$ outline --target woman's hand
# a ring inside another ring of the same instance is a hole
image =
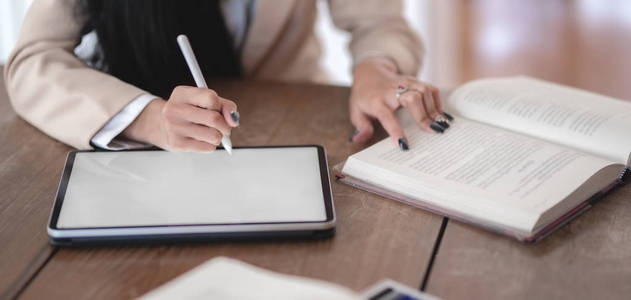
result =
[[[236,104],[217,95],[213,90],[186,86],[178,86],[173,91],[168,101],[158,99],[151,101],[134,122],[123,132],[123,136],[130,139],[152,144],[169,151],[211,152],[220,144],[223,136],[229,136],[232,128],[239,125],[239,117]]]
[[[376,119],[380,122],[395,143],[403,150],[408,150],[409,146],[407,139],[394,113],[401,106],[407,108],[420,128],[428,132],[443,133],[449,126],[448,120],[453,119],[450,115],[443,113],[438,89],[428,84],[418,81],[415,77],[398,75],[396,66],[390,60],[383,58],[371,58],[363,61],[354,68],[353,72],[354,80],[350,100],[350,118],[356,129],[355,133],[350,137],[352,142],[365,142],[370,139],[374,131],[372,122]]]

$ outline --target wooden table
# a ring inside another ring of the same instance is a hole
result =
[[[3,87],[0,91],[0,195],[0,238],[3,242],[0,252],[0,298],[52,299],[61,298],[101,299],[130,298],[141,295],[213,257],[230,256],[275,271],[329,280],[359,291],[386,276],[418,288],[427,277],[427,291],[447,299],[470,298],[618,298],[631,296],[631,188],[627,186],[615,192],[586,214],[538,244],[526,245],[492,234],[386,199],[336,183],[332,185],[338,221],[336,235],[330,239],[314,241],[252,242],[149,246],[60,249],[48,245],[45,227],[68,147],[46,136],[15,115]],[[236,100],[240,107],[242,126],[233,133],[233,144],[239,145],[322,144],[327,148],[330,166],[362,148],[346,141],[352,129],[348,119],[347,100],[350,90],[341,87],[250,82],[224,82],[213,85],[223,96]]]
[[[528,75],[600,93],[617,98],[631,100],[631,61],[628,57],[631,47],[631,23],[627,22],[630,2],[601,1],[588,3],[584,1],[460,0],[439,1],[445,14],[441,29],[451,26],[452,31],[443,34],[434,42],[456,40],[439,51],[450,51],[438,67],[452,66],[449,74],[456,85],[479,77]],[[627,185],[611,194],[589,211],[536,245],[524,245],[450,220],[444,233],[428,282],[427,291],[448,299],[631,299],[631,186]]]
[[[338,222],[336,235],[332,239],[309,241],[214,243],[185,245],[58,249],[48,245],[45,227],[65,158],[65,152],[71,149],[46,136],[15,115],[3,89],[0,104],[2,143],[0,147],[0,206],[0,238],[6,245],[0,248],[0,289],[3,298],[16,295],[28,299],[57,298],[108,299],[137,297],[215,256],[228,256],[276,271],[328,280],[359,290],[387,277],[415,286],[420,286],[431,256],[442,218],[417,209],[336,183],[332,185]],[[241,128],[233,132],[233,145],[323,144],[326,148],[330,165],[338,163],[360,148],[347,141],[352,131],[347,110],[349,90],[341,87],[245,82],[225,82],[214,86],[223,96],[237,101],[242,117]]]
[[[587,212],[564,227],[537,244],[527,245],[470,227],[454,221],[450,220],[436,256],[427,288],[427,292],[451,299],[631,299],[631,185],[627,185],[609,195]]]

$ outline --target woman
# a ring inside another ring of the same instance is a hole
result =
[[[257,79],[289,81],[319,81],[324,77],[318,65],[319,49],[313,30],[316,12],[316,0],[224,0],[220,1],[106,0],[35,0],[27,15],[19,39],[5,69],[7,88],[15,110],[25,119],[54,138],[80,149],[88,149],[94,146],[109,149],[120,149],[153,145],[172,151],[212,151],[239,121],[236,104],[211,90],[190,87],[192,80],[176,44],[176,36],[181,33],[188,35],[206,77],[243,77]],[[412,77],[420,69],[421,43],[401,17],[401,1],[329,0],[333,23],[352,34],[350,48],[354,62],[353,74],[354,78],[350,102],[350,119],[357,129],[351,137],[352,142],[365,142],[373,135],[373,120],[378,120],[401,150],[408,150],[408,143],[393,111],[405,106],[422,129],[441,134],[448,126],[441,108],[437,89]],[[75,48],[83,36],[92,38],[95,47],[88,55]]]

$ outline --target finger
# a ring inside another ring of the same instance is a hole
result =
[[[442,133],[445,130],[450,127],[446,120],[447,119],[442,118],[442,114],[439,114],[436,108],[435,102],[432,94],[429,89],[426,89],[423,99],[423,103],[425,107],[426,115],[430,118],[431,122],[429,125],[431,129],[432,129],[438,133]],[[436,117],[441,116],[441,119]]]
[[[205,153],[212,152],[216,150],[216,146],[214,145],[203,142],[197,140],[192,138],[188,138],[187,141],[189,146],[188,147],[188,151],[193,152]]]
[[[419,127],[424,130],[428,132],[434,132],[430,127],[431,120],[426,117],[425,108],[423,104],[423,94],[416,90],[410,90],[400,95],[400,99],[399,97],[400,104],[408,110]]]
[[[385,105],[381,106],[376,114],[377,118],[382,125],[386,131],[391,137],[394,143],[398,146],[403,150],[408,150],[409,147],[407,139],[400,125],[393,112],[387,107]]]
[[[426,84],[417,80],[416,78],[409,78],[406,84],[409,90],[416,90],[423,94],[429,89],[429,85]]]
[[[371,119],[368,115],[364,113],[357,107],[351,107],[350,111],[351,123],[355,126],[356,130],[350,138],[352,142],[363,143],[368,141],[372,137],[374,130]]]
[[[190,138],[216,146],[220,144],[223,136],[221,132],[216,129],[201,125],[197,124],[189,123],[184,124],[180,124],[173,127],[173,132],[179,136]]]
[[[410,82],[410,86],[414,89],[424,92],[429,91],[433,99],[435,109],[436,113],[441,115],[448,120],[453,119],[451,116],[447,116],[444,112],[440,95],[440,90],[433,85],[427,84],[415,80]]]
[[[444,114],[440,93],[439,89],[431,85],[428,85],[428,87],[433,97],[434,103],[438,113],[440,114]]]
[[[216,92],[210,89],[204,88],[199,88],[188,86],[178,86],[174,89],[169,101],[188,103],[199,107],[204,108],[211,110],[221,111],[221,103],[218,96]]]
[[[229,126],[234,127],[240,126],[240,115],[238,111],[236,103],[230,100],[220,97],[219,96],[219,101],[221,104],[221,108],[222,114],[226,122]]]
[[[437,109],[435,103],[433,96],[429,89],[425,89],[424,93],[423,94],[423,100],[422,102],[425,108],[425,110],[426,114],[429,119],[434,120],[437,115],[439,114]]]
[[[219,130],[224,136],[229,136],[232,128],[226,121],[223,115],[216,111],[202,108],[194,105],[183,103],[178,103],[173,106],[174,112],[171,114],[177,115],[176,120],[181,121],[178,123],[194,123]]]
[[[435,110],[438,114],[442,114],[442,107],[440,99],[440,94],[438,89],[432,85],[421,82],[415,79],[409,79],[411,80],[407,83],[409,84],[409,88],[412,89],[420,91],[422,94],[431,93],[432,98],[433,96]]]
[[[430,109],[435,110],[433,105],[429,108],[424,102],[429,100],[428,91],[430,91],[431,87],[431,86],[419,81],[415,78],[410,78],[408,82],[409,89],[411,90],[415,90],[419,92],[423,95],[423,100],[421,103],[423,106],[423,111],[425,115],[425,118],[429,118],[427,119],[433,120],[433,115],[431,110],[427,110]]]
[[[440,90],[434,86],[430,86],[432,89],[432,94],[434,98],[435,106],[436,104],[437,109],[442,116],[446,118],[448,124],[452,122],[453,122],[454,118],[451,115],[444,111],[440,94]]]
[[[214,151],[216,148],[216,146],[211,144],[194,139],[189,137],[179,136],[172,141],[169,151],[191,152],[195,152],[206,153]]]
[[[436,105],[436,101],[433,96],[434,94],[434,89],[437,93],[439,91],[432,86],[428,84],[423,83],[419,81],[415,78],[408,78],[407,83],[409,90],[416,90],[420,92],[423,96],[423,101],[421,102],[423,105],[423,111],[425,115],[425,118],[429,119],[429,128],[433,131],[437,133],[442,133],[450,126],[446,120],[440,120],[440,122],[436,122],[435,119],[440,113],[442,116],[442,111],[439,106]],[[440,100],[438,100],[438,104],[440,105]]]

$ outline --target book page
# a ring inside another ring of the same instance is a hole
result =
[[[413,124],[405,128],[411,150],[403,152],[388,138],[350,157],[343,169],[343,174],[349,175],[374,185],[380,186],[443,208],[458,211],[480,219],[491,220],[525,231],[531,230],[540,214],[562,200],[576,189],[592,175],[612,162],[582,152],[459,117],[444,134],[435,134],[422,131]]]
[[[627,164],[631,154],[631,103],[569,87],[526,77],[515,77],[511,78],[477,80],[466,84],[453,92],[445,105],[456,114],[470,119],[500,127],[585,151],[619,163]]]
[[[213,299],[232,300],[248,300],[252,299],[265,300],[304,299],[310,300],[321,299],[348,300],[361,300],[360,295],[345,287],[332,283],[314,279],[278,273],[226,257],[215,257],[140,297],[139,300],[169,300],[176,299],[199,300]]]

